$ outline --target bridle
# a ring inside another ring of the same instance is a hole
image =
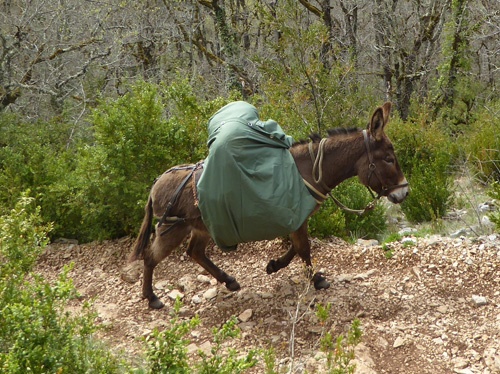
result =
[[[366,186],[373,199],[363,210],[357,210],[348,208],[332,195],[331,190],[332,190],[323,180],[323,165],[324,149],[327,138],[321,138],[316,156],[313,148],[313,142],[309,142],[309,152],[313,163],[312,176],[315,183],[325,189],[327,193],[340,208],[348,212],[360,215],[374,209],[378,200],[383,196],[387,196],[390,191],[400,188],[407,187],[409,183],[404,183],[391,186],[386,186],[382,184],[382,180],[373,159],[370,144],[370,137],[368,132],[366,129],[362,131],[369,163],[368,170],[369,168],[368,181]],[[381,190],[376,196],[374,191],[369,187],[369,183],[373,174],[383,186]],[[328,198],[328,197],[317,190],[311,184],[304,180],[308,188],[313,191],[315,195],[319,197],[322,202]]]
[[[408,183],[407,182],[390,186],[386,186],[382,184],[382,179],[381,179],[375,164],[373,158],[370,147],[370,143],[369,134],[367,130],[363,130],[364,141],[369,161],[369,172],[367,186],[373,198],[375,197],[373,190],[369,187],[369,183],[372,175],[374,174],[382,185],[381,193],[380,191],[375,199],[380,199],[380,197],[389,195],[388,194],[392,191],[399,188],[407,187]]]

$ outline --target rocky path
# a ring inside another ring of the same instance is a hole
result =
[[[172,299],[179,295],[183,299],[182,318],[189,318],[198,314],[202,322],[191,335],[191,350],[210,349],[211,328],[220,326],[233,315],[240,316],[242,337],[230,343],[241,352],[257,347],[264,348],[275,347],[277,365],[285,371],[293,363],[295,373],[322,373],[325,359],[319,352],[319,338],[328,328],[336,335],[345,332],[355,318],[360,319],[363,332],[362,342],[356,349],[357,373],[464,373],[500,373],[500,236],[491,235],[475,239],[462,237],[453,239],[438,237],[407,239],[384,247],[367,242],[352,245],[337,239],[326,241],[312,240],[315,267],[322,269],[332,284],[328,290],[318,291],[309,288],[300,261],[296,258],[289,267],[273,275],[266,275],[265,268],[268,260],[278,257],[285,249],[285,243],[279,240],[241,245],[237,252],[223,253],[211,246],[208,251],[212,259],[240,282],[242,289],[233,294],[210,278],[184,254],[181,248],[159,265],[155,275],[157,294],[168,305],[160,311],[150,311],[140,296],[141,280],[140,263],[127,271],[128,282],[122,279],[122,269],[132,244],[130,239],[82,245],[67,242],[49,245],[36,270],[48,279],[55,279],[64,265],[73,262],[74,267],[70,274],[83,298],[74,301],[71,307],[77,309],[84,300],[93,300],[99,316],[98,322],[107,326],[102,335],[114,348],[139,355],[144,349],[142,338],[149,335],[154,328],[162,329],[169,326]],[[332,308],[327,324],[321,325],[314,313],[315,305],[330,303]],[[262,364],[252,372],[260,373],[264,370]],[[295,339],[289,339],[294,329]]]

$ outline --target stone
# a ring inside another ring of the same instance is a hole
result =
[[[412,245],[416,245],[417,243],[417,239],[413,237],[406,237],[401,240],[402,245],[403,244]]]
[[[247,332],[254,328],[256,324],[255,322],[243,322],[238,325],[238,326],[242,332]]]
[[[446,314],[448,311],[448,307],[445,305],[441,305],[437,307],[437,311],[442,314]]]
[[[210,280],[211,281],[209,277],[205,275],[201,274],[200,274],[197,276],[197,280],[202,283],[210,284]]]
[[[251,318],[253,314],[253,313],[252,309],[246,309],[245,311],[241,313],[238,317],[239,320],[244,323],[244,322],[248,322]]]
[[[169,282],[166,280],[161,280],[155,284],[155,287],[160,290],[165,290],[169,288]]]
[[[139,261],[135,261],[124,266],[120,271],[120,275],[122,280],[128,283],[133,284],[137,282],[142,274],[143,268],[143,263]]]
[[[493,373],[500,373],[500,348],[498,348],[494,346],[489,346],[491,347],[487,347],[483,353],[484,362],[488,368]]]
[[[454,369],[454,372],[458,374],[474,374],[474,373],[471,369],[467,368],[463,368],[465,369]]]
[[[191,343],[186,347],[187,349],[187,354],[189,355],[193,353],[198,352],[199,348],[195,343]]]
[[[371,247],[379,245],[379,243],[377,240],[373,239],[366,240],[364,239],[359,239],[358,238],[357,243],[360,246],[367,247]]]
[[[457,357],[452,360],[452,363],[455,369],[462,369],[466,368],[469,364],[469,361],[466,359],[462,357]]]
[[[412,233],[417,232],[417,229],[409,227],[405,227],[398,231],[398,233],[400,236],[404,236]]]
[[[184,298],[184,294],[179,291],[174,289],[166,295],[170,298],[170,299],[175,301],[178,297],[182,300]]]
[[[395,341],[394,340],[393,348],[398,348],[404,346],[406,344],[406,340],[405,339],[401,337],[397,337]]]
[[[472,299],[473,303],[477,306],[483,306],[488,304],[488,301],[486,297],[478,295],[472,295]]]
[[[216,297],[218,292],[216,287],[214,287],[209,289],[203,293],[203,298],[207,300],[210,300]]]
[[[192,302],[195,304],[199,304],[202,303],[203,299],[198,295],[194,295],[192,298]]]
[[[212,346],[210,342],[211,341],[205,341],[199,346],[199,350],[206,354],[208,357],[212,356],[211,350]]]

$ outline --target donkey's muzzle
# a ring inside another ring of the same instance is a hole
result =
[[[388,200],[393,203],[396,204],[402,203],[405,200],[409,193],[409,187],[407,182],[406,179],[401,184],[393,188],[387,196]]]

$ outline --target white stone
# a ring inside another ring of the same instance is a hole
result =
[[[197,277],[197,280],[202,283],[206,283],[209,284],[210,282],[210,278],[208,276],[201,274],[200,273]]]
[[[406,344],[406,340],[405,339],[401,337],[397,337],[393,345],[394,348],[397,348],[405,345]]]
[[[207,300],[210,300],[216,297],[218,292],[216,287],[214,287],[209,289],[203,293],[203,298]]]
[[[184,298],[184,294],[177,290],[172,290],[172,291],[167,294],[169,295],[167,295],[170,299],[175,301],[177,298],[178,297],[182,300]]]
[[[158,282],[155,285],[156,288],[162,290],[168,289],[169,285],[169,282],[166,280],[162,280]]]
[[[483,296],[476,295],[472,295],[472,300],[476,306],[483,306],[488,304],[487,298]]]

